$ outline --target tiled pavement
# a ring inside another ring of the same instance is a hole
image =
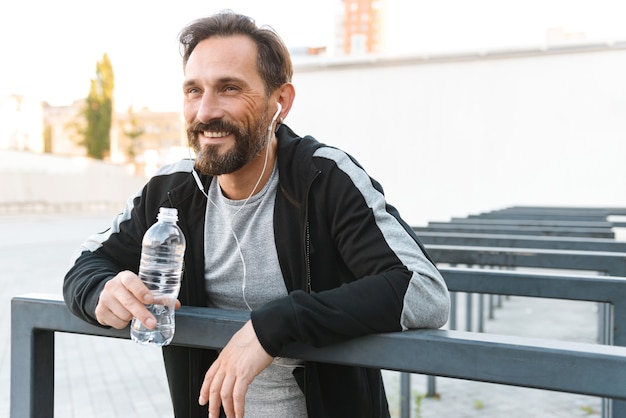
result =
[[[159,349],[136,345],[129,341],[74,335],[56,334],[55,418],[113,417],[134,418],[144,417],[173,418]],[[112,214],[72,214],[0,215],[0,264],[2,271],[0,294],[0,331],[5,337],[0,345],[0,417],[9,416],[10,375],[10,300],[12,296],[33,292],[61,294],[62,279],[73,251],[86,236],[107,226]],[[413,402],[412,416],[416,418],[447,417],[571,417],[599,416],[601,408],[599,398],[443,378],[436,378],[438,398],[426,398],[426,377],[413,374],[412,379]],[[596,306],[591,303],[521,298],[509,298],[496,312],[494,320],[488,320],[485,325],[488,332],[589,342],[595,339],[597,323]],[[385,371],[388,396],[394,415],[398,416],[399,374]]]

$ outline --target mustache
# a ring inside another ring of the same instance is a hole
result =
[[[231,123],[221,119],[219,120],[215,120],[208,123],[204,123],[197,121],[190,126],[188,130],[191,132],[216,131],[239,132],[239,127]]]

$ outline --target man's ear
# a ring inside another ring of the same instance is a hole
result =
[[[278,103],[283,107],[279,115],[278,120],[282,122],[282,120],[286,118],[292,106],[293,102],[295,98],[295,89],[292,83],[285,83],[276,90],[278,94],[277,99]]]

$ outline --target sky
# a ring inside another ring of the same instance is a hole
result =
[[[251,16],[260,24],[267,24],[276,29],[289,47],[306,46],[327,46],[332,53],[338,0],[186,0],[168,1],[146,0],[111,0],[107,2],[86,0],[14,0],[1,2],[0,11],[0,97],[19,94],[55,105],[66,105],[87,95],[91,78],[95,75],[96,62],[106,53],[110,56],[116,79],[116,105],[118,109],[149,107],[157,111],[175,111],[180,109],[182,72],[177,36],[184,25],[195,19],[226,8]],[[626,0],[387,0],[387,28],[386,43],[389,54],[425,52],[472,50],[545,44],[547,28],[560,28],[569,33],[584,33],[587,41],[605,41],[626,40]]]

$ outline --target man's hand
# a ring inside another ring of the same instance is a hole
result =
[[[137,318],[147,327],[151,329],[156,326],[156,321],[144,305],[153,303],[154,298],[151,292],[143,283],[136,274],[130,271],[122,271],[111,280],[106,283],[103,290],[100,295],[98,303],[95,310],[96,318],[100,324],[119,329],[125,328],[133,317]]]
[[[218,418],[220,411],[221,404],[228,418],[244,418],[245,396],[249,385],[258,374],[272,363],[273,358],[264,349],[259,342],[250,319],[232,338],[206,373],[204,381],[200,391],[199,404],[204,405],[209,401],[209,417]]]

